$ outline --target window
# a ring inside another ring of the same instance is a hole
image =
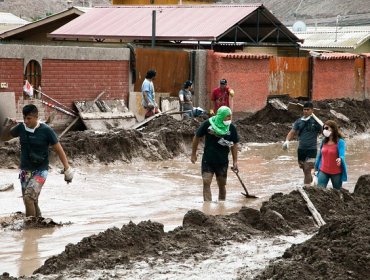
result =
[[[29,81],[35,89],[38,89],[41,84],[41,67],[39,63],[35,60],[31,60],[27,65],[24,76],[24,79]]]

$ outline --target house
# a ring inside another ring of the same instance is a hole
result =
[[[15,26],[10,30],[4,30],[0,35],[0,41],[10,41],[33,42],[46,42],[51,40],[47,36],[49,33],[62,26],[83,14],[91,8],[81,7],[72,7],[68,9],[59,13],[54,14],[37,21],[31,23],[26,21],[22,24]]]

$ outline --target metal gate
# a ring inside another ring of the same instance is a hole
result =
[[[182,50],[169,50],[145,48],[135,48],[136,58],[136,69],[137,77],[134,88],[136,92],[140,92],[142,83],[145,78],[146,72],[150,69],[155,69],[157,73],[154,84],[156,92],[169,92],[171,96],[177,96],[185,81],[189,79],[190,69],[190,53]]]
[[[309,97],[309,92],[311,87],[310,76],[310,62],[309,58],[305,57],[270,57],[269,86],[269,91],[270,95],[281,95],[290,94],[288,95],[295,98],[300,97]]]

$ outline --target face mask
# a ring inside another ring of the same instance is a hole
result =
[[[24,127],[27,132],[34,133],[34,132],[36,129],[37,128],[41,125],[40,124],[38,121],[37,124],[35,127],[36,128],[31,128],[27,127],[25,123],[23,123]]]
[[[230,125],[232,121],[230,120],[226,121],[223,121],[224,125],[228,126],[229,125]]]
[[[330,137],[330,136],[332,132],[328,130],[324,130],[323,133],[324,136],[326,137]]]
[[[307,117],[302,117],[301,120],[306,121],[310,119],[311,117],[311,115]]]

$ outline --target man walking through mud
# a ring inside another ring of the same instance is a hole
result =
[[[293,139],[296,135],[298,137],[299,143],[297,151],[298,159],[298,163],[299,167],[303,170],[304,176],[304,186],[310,186],[312,182],[312,171],[314,167],[315,162],[317,153],[317,140],[318,136],[321,132],[323,123],[314,115],[313,110],[313,106],[312,102],[306,102],[303,106],[303,116],[294,122],[293,127],[288,134],[285,141],[282,146],[284,150],[289,149],[289,141]]]
[[[197,160],[197,149],[199,142],[202,137],[205,137],[204,150],[201,166],[201,170],[203,182],[203,195],[204,201],[212,201],[211,186],[213,175],[216,174],[216,178],[219,189],[218,201],[224,201],[226,198],[226,191],[227,173],[229,161],[228,156],[231,149],[233,164],[233,169],[238,170],[237,161],[238,146],[239,138],[236,127],[231,122],[232,113],[230,108],[226,106],[221,106],[217,111],[216,115],[203,122],[197,130],[192,143],[192,148],[191,161],[194,165]]]
[[[49,155],[49,146],[51,146],[57,154],[64,167],[64,178],[67,183],[71,182],[74,174],[72,169],[69,165],[64,151],[54,131],[47,125],[38,121],[38,109],[34,104],[24,105],[23,110],[22,109],[24,122],[19,124],[14,120],[10,120],[3,133],[2,140],[6,141],[15,137],[19,137],[21,149],[20,168],[19,178],[21,183],[23,200],[26,212],[26,217],[30,216],[41,217],[41,212],[38,203],[39,195],[48,175]]]

